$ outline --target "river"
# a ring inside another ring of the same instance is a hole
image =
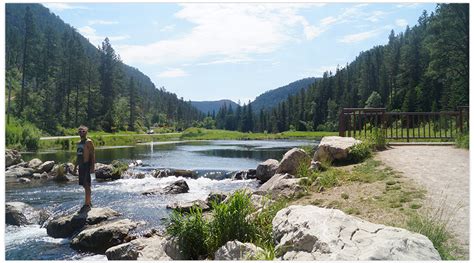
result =
[[[92,198],[94,207],[110,207],[133,221],[143,221],[147,223],[135,231],[144,232],[152,228],[164,229],[164,221],[170,212],[165,205],[179,201],[204,200],[211,191],[230,192],[243,187],[257,188],[259,184],[256,180],[230,180],[231,176],[237,171],[254,168],[261,162],[270,158],[280,160],[285,152],[294,147],[310,145],[315,146],[318,142],[298,140],[252,141],[188,141],[148,143],[131,147],[96,148],[96,162],[109,163],[113,160],[120,160],[128,163],[134,160],[142,160],[143,166],[133,168],[132,173],[148,173],[156,169],[190,169],[198,174],[197,179],[185,178],[190,189],[188,194],[143,196],[142,191],[163,187],[178,179],[175,176],[157,179],[148,174],[142,179],[123,179],[107,182],[96,182],[93,176],[92,189]],[[106,260],[106,256],[78,252],[70,248],[68,239],[47,237],[46,230],[37,225],[21,226],[5,226],[5,251],[7,260]],[[84,195],[82,187],[78,186],[77,182],[59,183],[49,181],[44,183],[36,182],[30,184],[6,183],[6,202],[17,201],[26,203],[36,208],[45,208],[55,215],[72,212],[79,209],[82,205]],[[73,160],[75,152],[60,151],[59,152],[23,153],[22,156],[25,161],[39,157],[42,161],[53,160],[60,163]]]

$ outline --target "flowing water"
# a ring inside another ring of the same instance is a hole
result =
[[[255,168],[261,162],[270,158],[280,160],[284,153],[291,148],[308,145],[316,146],[316,141],[262,141],[190,141],[149,143],[132,147],[116,147],[96,149],[97,162],[109,163],[113,160],[120,160],[128,163],[134,160],[143,160],[143,166],[132,168],[131,173],[146,173],[145,179],[123,179],[107,182],[96,182],[93,175],[92,190],[93,207],[110,207],[133,221],[142,221],[146,224],[134,231],[146,231],[152,228],[163,229],[164,221],[171,211],[165,205],[180,201],[204,200],[210,192],[231,192],[243,187],[257,188],[259,184],[256,180],[231,180],[231,176],[237,171]],[[7,225],[5,231],[6,259],[11,260],[106,260],[106,256],[77,252],[69,247],[69,239],[53,238],[46,235],[46,229],[36,225],[19,227]],[[55,215],[74,212],[81,207],[84,196],[83,190],[76,182],[60,183],[49,181],[44,183],[32,181],[30,184],[7,183],[6,188],[6,202],[17,201],[26,203],[36,208],[45,208]],[[148,174],[155,169],[169,169],[191,169],[198,175],[197,179],[185,178],[190,190],[186,194],[143,196],[141,192],[166,186],[179,178],[173,176],[157,179]],[[39,158],[44,161],[51,160],[58,162],[71,161],[75,153],[62,151],[45,153],[26,153],[22,155],[24,160]]]

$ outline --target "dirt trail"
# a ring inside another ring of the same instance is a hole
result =
[[[427,204],[435,209],[443,205],[446,212],[454,216],[449,226],[463,247],[469,251],[469,150],[459,149],[449,146],[393,146],[388,150],[377,153],[375,159],[380,160],[395,170],[403,173],[406,177],[411,178],[427,189]]]

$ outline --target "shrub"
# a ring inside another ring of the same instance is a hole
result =
[[[455,140],[456,145],[458,148],[469,149],[469,135],[470,134],[466,133],[463,134],[460,133],[456,135]]]
[[[9,123],[6,128],[6,144],[8,147],[22,149],[33,150],[37,150],[39,145],[39,140],[41,136],[41,131],[33,124],[29,122],[25,121],[21,121],[14,118],[11,118]]]
[[[372,155],[372,145],[370,142],[366,141],[362,141],[362,142],[350,148],[348,156],[348,159],[350,162],[357,163],[361,162],[368,158]]]
[[[171,213],[169,220],[169,224],[166,230],[168,234],[176,238],[179,247],[183,256],[188,259],[200,259],[204,256],[207,256],[208,250],[206,243],[206,239],[208,235],[208,225],[202,215],[202,210],[197,207],[193,207],[188,214],[177,212],[176,210]]]
[[[256,227],[253,225],[248,216],[252,213],[254,209],[250,199],[249,194],[244,191],[236,191],[225,203],[223,202],[219,204],[215,203],[212,204],[213,210],[213,219],[209,224],[209,229],[208,244],[210,251],[214,252],[228,241],[234,240],[238,240],[242,242],[249,242],[256,239]]]
[[[125,163],[117,160],[113,160],[111,164],[113,167],[112,172],[112,176],[115,177],[120,177],[122,173],[126,171],[128,168],[128,164]]]
[[[382,129],[377,128],[373,128],[369,139],[369,143],[372,144],[373,149],[378,150],[382,150],[386,148],[386,141],[385,136]]]

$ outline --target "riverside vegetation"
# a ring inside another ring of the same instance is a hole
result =
[[[255,243],[266,251],[252,259],[271,260],[278,256],[272,236],[272,219],[279,210],[290,205],[313,205],[329,208],[335,208],[372,222],[404,228],[424,235],[429,238],[444,260],[465,259],[466,252],[460,250],[447,228],[450,218],[448,212],[441,209],[431,213],[429,208],[424,208],[422,204],[425,196],[425,191],[421,189],[410,180],[402,176],[388,167],[384,167],[382,163],[371,158],[373,150],[384,148],[383,140],[379,133],[373,133],[378,135],[370,138],[351,150],[348,163],[332,165],[324,162],[320,171],[315,171],[308,169],[307,165],[300,165],[296,176],[305,179],[299,182],[305,188],[305,193],[288,199],[282,199],[263,207],[257,214],[250,200],[250,195],[244,191],[239,191],[233,194],[226,202],[212,205],[212,210],[208,216],[204,215],[199,208],[192,209],[190,213],[176,212],[170,217],[167,229],[168,234],[177,238],[180,247],[188,259],[200,259],[213,258],[213,254],[217,248],[232,240]],[[308,146],[305,150],[311,154],[315,151]]]

